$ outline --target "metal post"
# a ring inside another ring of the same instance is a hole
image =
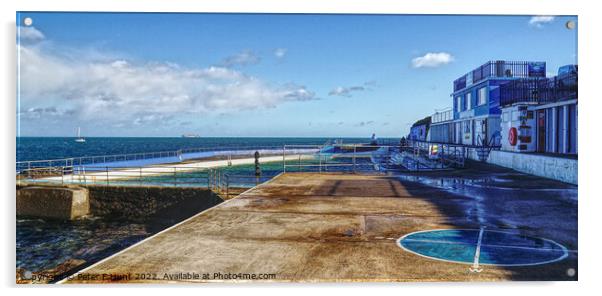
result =
[[[356,171],[356,159],[357,145],[354,145],[353,160],[353,173],[357,172]]]
[[[210,171],[207,171],[206,175],[207,183],[207,189],[210,190]]]
[[[217,172],[217,191],[220,192],[221,190],[221,172],[219,169]]]
[[[83,173],[84,181],[84,185],[87,185],[86,174],[85,167],[83,167]]]
[[[321,154],[321,150],[320,150],[318,155],[319,157],[319,173],[321,173],[322,169],[322,161]]]
[[[107,165],[106,170],[106,181],[108,187],[109,185],[109,169]]]
[[[230,176],[226,175],[226,199],[230,198],[229,197],[229,177]]]
[[[286,149],[286,145],[283,145],[283,155],[282,153],[283,157],[283,173],[286,173],[286,157],[285,159],[286,151],[285,153]]]

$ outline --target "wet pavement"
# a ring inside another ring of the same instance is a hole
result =
[[[434,201],[443,205],[460,207],[465,215],[459,222],[468,226],[484,226],[493,229],[502,229],[517,230],[524,234],[551,238],[562,244],[570,250],[577,251],[577,223],[578,187],[573,185],[492,166],[484,166],[479,168],[479,173],[475,173],[471,170],[398,175],[397,177],[404,182],[416,182],[430,187],[442,189],[445,193],[439,194],[454,200],[449,202],[444,199]]]
[[[200,214],[174,227],[82,271],[66,282],[73,283],[124,282],[158,282],[289,281],[299,282],[334,281],[480,281],[503,280],[577,280],[577,187],[492,166],[475,165],[466,170],[376,175],[330,173],[287,173]],[[469,272],[469,265],[433,260],[405,251],[397,245],[396,240],[412,232],[436,229],[481,229],[553,240],[568,249],[568,257],[557,262],[532,266],[486,266],[480,273]],[[125,274],[149,274],[145,278],[119,277]],[[217,274],[244,275],[237,278],[214,277]],[[116,275],[110,278],[95,277],[100,274]],[[251,275],[266,275],[274,277],[255,278]]]

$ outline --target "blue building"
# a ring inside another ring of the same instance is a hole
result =
[[[452,118],[435,122],[431,126],[430,141],[453,143],[468,145],[499,145],[501,138],[501,126],[500,86],[515,80],[530,80],[545,77],[546,71],[546,62],[506,61],[490,61],[460,77],[453,82],[453,91],[451,95],[453,99]]]
[[[433,114],[427,140],[432,142],[451,143],[473,146],[497,146],[506,151],[519,152],[532,152],[570,154],[577,154],[577,85],[577,65],[561,66],[556,77],[546,77],[546,62],[490,61],[453,81],[453,93],[451,94],[453,106],[450,110]]]
[[[410,132],[408,136],[408,140],[417,141],[425,141],[427,140],[427,136],[429,132],[429,128],[431,123],[431,117],[429,116],[427,117],[422,119],[415,122],[410,129]]]
[[[578,76],[577,65],[567,65],[560,68],[557,76],[532,80],[520,80],[505,84],[500,89],[500,102],[502,114],[501,129],[501,148],[506,151],[521,152],[532,152],[566,154],[577,154],[578,139],[577,135],[578,115]]]

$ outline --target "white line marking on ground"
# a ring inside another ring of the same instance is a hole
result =
[[[484,227],[481,227],[479,233],[477,244],[474,257],[473,266],[468,269],[472,272],[481,272],[483,268],[479,268],[479,261],[481,245],[484,232]]]
[[[406,240],[406,238],[414,234],[423,233],[445,231],[480,231],[480,229],[456,228],[439,228],[435,229],[425,230],[408,233],[399,238],[396,242],[398,246],[405,251],[424,258],[445,262],[464,264],[473,264],[465,261],[446,259],[425,255],[407,248],[403,246],[401,242]],[[529,237],[548,242],[559,247],[563,253],[562,255],[557,258],[545,261],[529,263],[510,263],[506,264],[502,263],[480,263],[481,266],[503,266],[507,267],[520,266],[533,266],[546,264],[556,262],[567,258],[570,252],[578,253],[576,250],[569,250],[562,245],[550,239],[534,236],[529,236]],[[516,233],[496,230],[486,230],[490,232],[517,235]],[[496,245],[496,247],[504,247],[500,245]],[[512,248],[514,246],[506,246],[505,247]],[[486,244],[482,244],[482,246],[489,246]],[[517,246],[516,248],[521,248]]]

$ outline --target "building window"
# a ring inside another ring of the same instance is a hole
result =
[[[478,100],[477,105],[482,105],[486,104],[487,100],[487,87],[483,87],[479,89],[478,94]]]
[[[456,98],[456,108],[457,112],[461,112],[462,111],[461,104],[461,97],[459,96],[457,97]]]
[[[504,122],[508,122],[509,120],[509,112],[503,112],[502,117],[502,121]]]
[[[472,107],[472,101],[471,96],[472,98],[471,94],[472,95],[471,93],[467,93],[466,96],[466,110],[470,110]]]

